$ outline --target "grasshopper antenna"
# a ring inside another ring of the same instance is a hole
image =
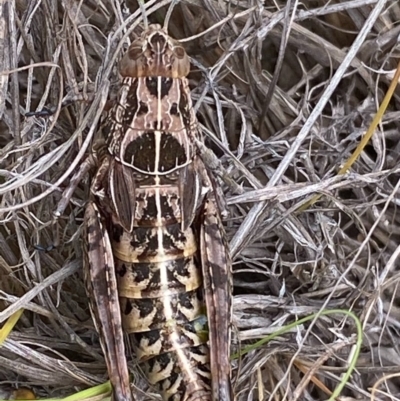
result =
[[[144,26],[144,29],[147,30],[149,25],[146,11],[144,3],[144,0],[138,0],[138,3],[142,14]]]
[[[172,1],[169,7],[165,18],[163,30],[167,31],[167,29],[171,15],[175,6],[179,1],[180,0],[172,0]]]

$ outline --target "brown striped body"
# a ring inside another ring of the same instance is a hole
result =
[[[93,315],[100,333],[116,400],[131,400],[129,392],[122,388],[129,381],[121,334],[122,330],[129,335],[132,347],[149,381],[161,394],[164,400],[183,401],[231,400],[229,360],[230,288],[230,264],[217,209],[204,206],[213,199],[211,181],[194,145],[194,139],[201,139],[192,107],[186,75],[189,71],[189,61],[184,49],[158,26],[151,26],[148,32],[131,45],[120,66],[123,83],[117,103],[111,112],[106,134],[108,153],[101,159],[91,190],[93,197],[86,212],[88,245],[85,272]],[[206,316],[206,304],[223,316],[222,328],[210,327],[210,340],[207,335],[210,318]],[[211,256],[200,247],[215,240],[215,245],[208,245],[213,251]],[[221,372],[216,372],[217,380],[212,377],[219,361],[224,365]],[[223,277],[216,289],[214,277]],[[222,273],[214,275],[209,269],[220,269]],[[203,278],[209,283],[207,290],[203,286]],[[214,350],[217,354],[222,349],[222,357],[213,356]],[[103,310],[107,303],[112,303],[107,312]],[[105,291],[101,279],[109,283]],[[223,340],[223,344],[218,344],[217,333]],[[118,377],[113,377],[112,370],[118,372]],[[208,210],[209,214],[203,218],[201,214]]]

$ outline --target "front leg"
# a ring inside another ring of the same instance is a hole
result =
[[[195,139],[195,143],[197,148],[199,152],[199,155],[208,171],[209,171],[211,175],[215,175],[219,177],[228,187],[233,193],[238,194],[242,194],[244,191],[242,187],[238,184],[224,168],[221,162],[217,157],[212,150],[207,147],[203,142],[198,139]]]
[[[53,213],[54,218],[56,219],[61,216],[64,212],[75,190],[84,177],[95,167],[103,160],[107,152],[106,145],[103,139],[101,137],[95,141],[92,148],[92,152],[83,162],[80,166],[78,170],[73,176],[68,186],[63,193],[61,199],[58,204],[56,209]]]

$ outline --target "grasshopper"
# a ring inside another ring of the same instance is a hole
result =
[[[118,66],[122,81],[118,97],[103,126],[105,141],[103,151],[96,154],[96,171],[91,182],[90,197],[85,213],[84,233],[85,253],[84,274],[92,314],[106,360],[115,401],[130,401],[136,399],[131,391],[124,339],[125,334],[148,380],[166,401],[233,401],[230,372],[231,278],[231,264],[216,194],[217,182],[206,166],[196,143],[203,140],[192,106],[187,77],[190,69],[189,59],[183,47],[158,25],[150,25],[139,38],[132,43]]]

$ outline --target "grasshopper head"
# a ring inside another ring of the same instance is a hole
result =
[[[120,74],[124,77],[142,77],[157,76],[173,78],[182,78],[188,75],[190,68],[190,62],[185,50],[177,40],[171,38],[161,26],[157,24],[149,25],[149,30],[144,31],[140,38],[136,39],[130,46],[120,63]]]

